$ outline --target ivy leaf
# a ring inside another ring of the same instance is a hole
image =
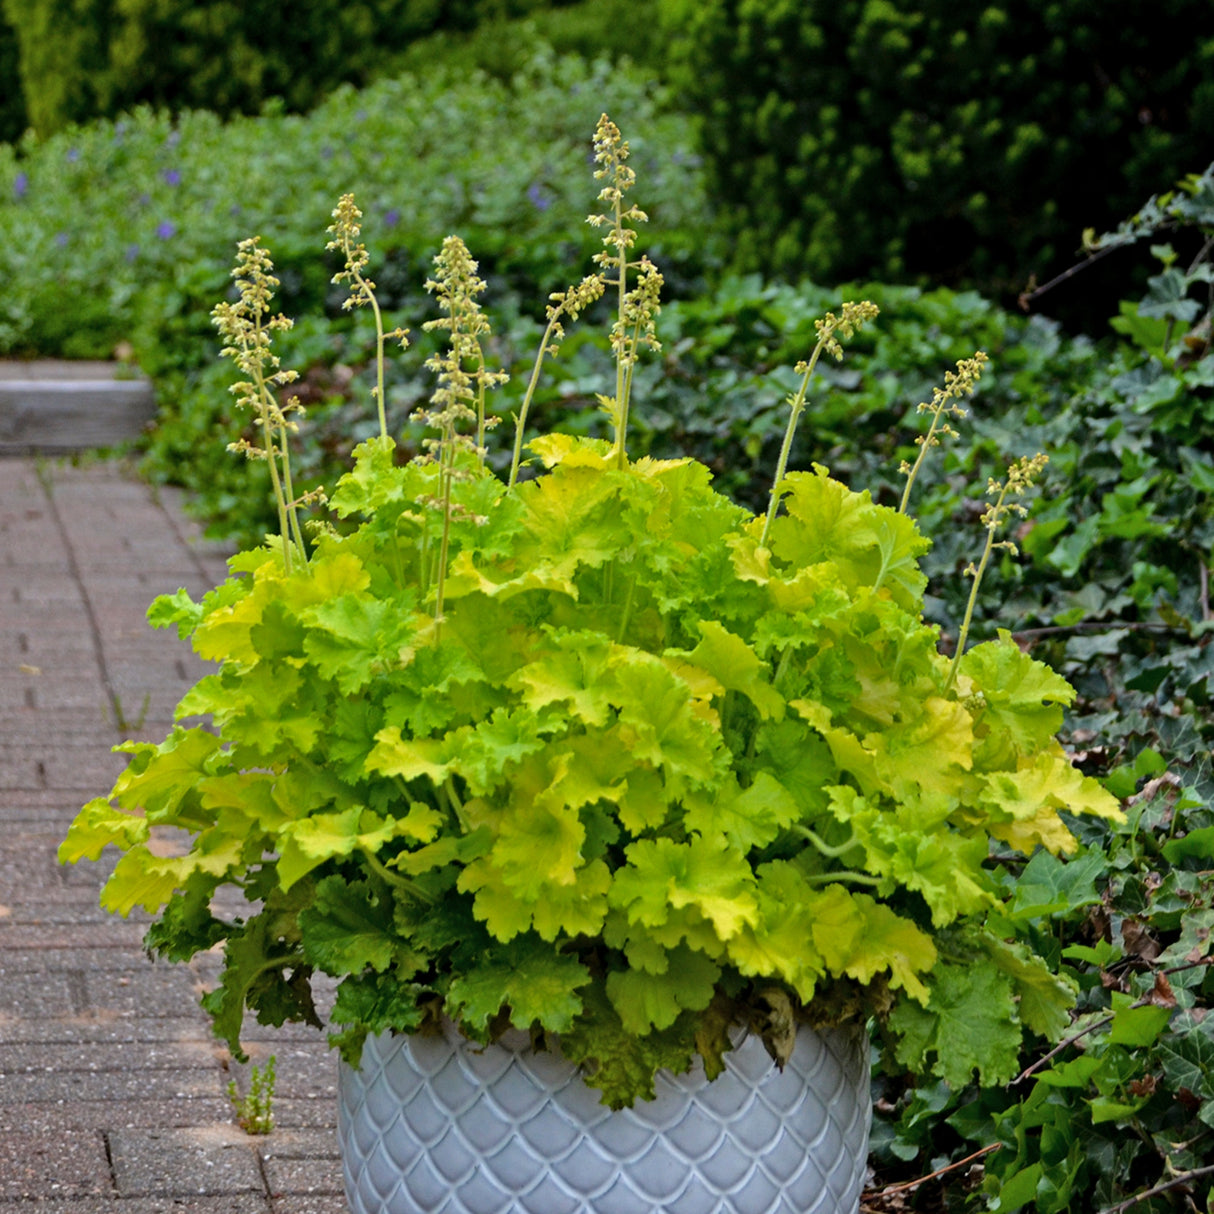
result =
[[[1087,853],[1065,862],[1045,850],[1035,854],[1025,866],[1015,884],[1014,892],[1005,912],[1011,921],[1026,922],[1060,914],[1068,914],[1087,906],[1100,904],[1102,897],[1096,883],[1105,875],[1109,861],[1097,852]]]
[[[681,945],[667,953],[667,969],[659,974],[634,968],[608,973],[606,980],[606,991],[625,1029],[642,1037],[653,1029],[664,1029],[673,1025],[683,1010],[703,1011],[712,1000],[721,971],[719,966],[701,953]]]
[[[517,1028],[528,1029],[536,1022],[548,1032],[562,1033],[569,1029],[582,1006],[577,991],[591,980],[589,974],[577,958],[555,951],[553,946],[533,936],[521,936],[496,948],[483,960],[458,972],[448,987],[446,1010],[452,1018],[465,1022],[477,1033],[486,1032],[490,1021],[507,1005],[511,1010],[511,1021]]]

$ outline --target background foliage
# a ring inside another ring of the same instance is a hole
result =
[[[405,456],[417,439],[406,418],[433,388],[424,373],[427,261],[449,230],[464,235],[489,279],[494,358],[516,374],[498,404],[515,408],[548,292],[587,270],[586,136],[605,107],[630,137],[649,224],[643,245],[668,276],[661,355],[637,368],[636,450],[703,458],[730,494],[754,505],[756,468],[770,469],[794,362],[812,345],[812,320],[844,298],[874,298],[883,316],[851,345],[845,365],[820,367],[791,466],[817,461],[888,501],[899,460],[911,452],[915,406],[956,360],[983,348],[992,356],[959,441],[939,453],[943,475],[912,507],[934,536],[928,616],[955,634],[986,481],[1014,454],[1048,451],[1047,480],[1010,553],[984,584],[974,639],[1005,626],[1079,687],[1065,737],[1085,768],[1134,801],[1124,829],[1085,832],[1076,862],[1007,873],[1030,898],[1054,898],[1050,950],[1084,987],[1079,1028],[1097,1026],[1017,1086],[986,1095],[880,1074],[875,1160],[882,1180],[910,1179],[1000,1142],[976,1167],[890,1199],[918,1209],[1101,1209],[1182,1177],[1139,1208],[1160,1212],[1210,1203],[1210,1176],[1188,1176],[1211,1156],[1209,925],[1214,667],[1208,581],[1214,542],[1214,364],[1209,351],[1210,266],[1199,254],[1214,230],[1210,171],[1155,199],[1097,246],[1120,251],[1070,281],[1093,304],[1071,308],[1061,288],[1039,297],[1045,310],[1067,312],[1067,326],[1005,310],[988,296],[1065,262],[1082,229],[1107,227],[1209,156],[1192,142],[1210,128],[1210,41],[1185,0],[1151,6],[1154,38],[1142,44],[1138,7],[1008,0],[975,13],[965,45],[945,45],[942,5],[918,5],[919,23],[885,3],[842,3],[837,20],[814,5],[713,3],[691,19],[686,64],[716,45],[704,84],[750,73],[732,119],[761,154],[729,163],[719,116],[704,127],[710,174],[700,164],[688,109],[708,106],[692,80],[680,93],[653,86],[668,41],[636,39],[630,0],[598,1],[512,23],[504,14],[475,30],[444,30],[400,53],[413,75],[337,92],[306,116],[276,112],[226,123],[204,112],[173,119],[146,109],[0,149],[0,354],[130,354],[157,378],[162,422],[145,446],[148,474],[187,483],[219,530],[253,539],[269,524],[269,494],[223,446],[238,433],[208,311],[224,293],[234,241],[261,233],[283,272],[282,307],[299,321],[282,352],[310,409],[299,439],[304,484],[331,483],[373,424],[368,317],[343,313],[315,253],[338,194],[356,190],[390,320],[413,326],[417,347],[389,366],[388,405]],[[540,382],[533,424],[601,433],[595,399],[608,353],[577,326]],[[792,192],[775,195],[771,143],[800,114]],[[853,96],[827,61],[839,49],[878,74]],[[790,111],[764,90],[795,89],[837,89],[825,107]],[[1012,42],[1000,14],[1017,30],[1069,30],[1069,49],[1046,38],[996,59]],[[542,49],[541,29],[564,47],[614,50],[614,61],[563,60]],[[786,273],[721,273],[727,252]],[[825,52],[797,41],[813,20],[837,39]],[[746,200],[752,181],[781,202],[770,216]],[[967,155],[932,132],[955,121],[966,134]],[[1107,41],[1121,39],[1147,70],[1137,78]],[[737,41],[711,41],[725,11],[737,15]],[[988,295],[940,287],[972,275],[988,283]],[[620,66],[629,33],[641,71]],[[1026,1070],[1045,1057],[1047,1042],[1024,1051]],[[986,174],[984,205],[969,170]],[[866,136],[882,120],[894,136]]]
[[[40,135],[52,134],[69,123],[114,116],[141,103],[176,111],[200,107],[222,114],[255,113],[272,97],[289,110],[306,111],[340,83],[365,84],[393,57],[421,37],[437,30],[467,30],[490,18],[516,17],[541,7],[559,7],[562,0],[335,0],[287,6],[272,0],[211,0],[187,5],[168,0],[3,0],[2,37],[15,38],[20,50],[20,82],[29,121]],[[11,125],[0,138],[15,138]]]
[[[666,0],[665,10],[681,46],[680,89],[689,108],[703,115],[701,138],[714,192],[734,240],[738,266],[829,282],[861,275],[894,280],[970,285],[1011,302],[1034,274],[1043,280],[1068,263],[1086,226],[1111,226],[1149,194],[1208,160],[1207,134],[1214,119],[1214,41],[1205,0],[1164,0],[1149,7],[1075,0],[1002,0],[977,6],[929,0],[910,6],[882,0]],[[1088,307],[1083,319],[1102,318]]]

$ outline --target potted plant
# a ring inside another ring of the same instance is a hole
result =
[[[215,728],[177,727],[161,744],[123,743],[130,762],[110,793],[83,807],[59,852],[65,863],[121,849],[101,902],[113,912],[152,911],[148,949],[177,961],[223,943],[225,968],[203,1004],[238,1057],[242,1020],[319,1022],[309,980],[318,970],[338,980],[330,1040],[340,1050],[350,1197],[358,1209],[412,1209],[424,1199],[384,1172],[394,1156],[355,1116],[402,1123],[403,1100],[448,1070],[481,1116],[474,1076],[509,1074],[570,1089],[568,1109],[544,1131],[559,1163],[583,1139],[600,1154],[566,1169],[548,1208],[616,1209],[617,1199],[679,1209],[855,1209],[863,1174],[868,1112],[866,1024],[900,1067],[998,1083],[1011,1075],[1024,1031],[1053,1036],[1064,1026],[1073,992],[1014,934],[991,849],[1067,851],[1073,841],[1060,813],[1116,815],[1114,798],[1071,766],[1055,737],[1072,688],[1006,636],[967,648],[968,611],[950,656],[922,615],[926,540],[906,511],[917,474],[983,369],[984,355],[963,361],[922,409],[931,418],[897,510],[813,470],[788,471],[789,449],[817,361],[877,314],[871,303],[847,303],[821,320],[795,395],[766,514],[756,517],[716,492],[702,465],[627,456],[634,365],[654,337],[662,275],[636,255],[626,142],[604,115],[594,141],[605,234],[596,272],[550,300],[546,330],[515,425],[508,474],[495,475],[485,454],[493,418],[477,267],[458,238],[446,240],[431,282],[448,348],[426,364],[437,375],[425,455],[402,464],[385,424],[383,363],[385,333],[352,196],[342,198],[330,230],[351,298],[376,314],[380,436],[364,443],[328,501],[335,520],[306,541],[290,477],[291,373],[277,369],[271,259],[256,239],[240,245],[236,298],[214,310],[262,439],[237,445],[270,466],[280,532],[230,560],[231,577],[196,603],[183,591],[155,600],[148,615],[219,665],[182,700],[179,718],[209,717]],[[613,438],[526,433],[532,390],[566,323],[608,296],[615,391],[601,397]],[[789,1062],[831,1069],[850,1157],[829,1185],[804,1171],[804,1142],[793,1143],[793,1161],[740,1175],[793,1120],[805,1079],[774,1115]],[[671,1155],[641,1150],[617,1118],[661,1135],[669,1102],[766,1101],[735,1121],[736,1165],[698,1164],[671,1181],[668,1163],[718,1132],[696,1128]],[[517,1198],[556,1181],[539,1173],[419,1162],[461,1109],[433,1106],[441,1125],[403,1150],[414,1179],[469,1204],[487,1177]],[[974,594],[1005,522],[1044,460],[1018,460],[992,488]],[[156,856],[147,843],[157,825],[184,828],[193,838],[187,855]],[[242,889],[249,916],[224,922],[209,907],[219,885]],[[460,1132],[501,1162],[504,1137],[478,1123]],[[621,1168],[641,1154],[657,1172],[627,1190]],[[358,1075],[402,1055],[403,1078]],[[535,1143],[517,1124],[510,1143]]]

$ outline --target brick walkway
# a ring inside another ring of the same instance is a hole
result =
[[[212,1037],[196,997],[218,966],[210,955],[191,967],[151,963],[141,950],[142,924],[106,915],[96,901],[108,863],[59,867],[55,849],[81,803],[107,791],[124,760],[109,751],[122,737],[163,738],[177,700],[202,671],[186,644],[145,624],[144,613],[154,595],[184,586],[197,595],[223,575],[221,554],[199,540],[169,492],[150,490],[114,462],[69,463],[0,459],[0,1214],[345,1214],[335,1139],[335,1062],[319,1032],[251,1030],[247,1044],[254,1063],[277,1056],[276,1129],[269,1137],[249,1138],[235,1124],[226,1093],[228,1081],[248,1082]]]

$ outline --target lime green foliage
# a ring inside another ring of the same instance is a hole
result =
[[[138,906],[161,916],[150,943],[173,957],[225,940],[222,984],[204,1001],[235,1052],[246,1007],[266,1023],[316,1019],[307,979],[317,969],[339,978],[335,1043],[354,1060],[367,1031],[411,1031],[443,1012],[479,1041],[513,1025],[559,1036],[614,1107],[650,1095],[656,1068],[684,1069],[697,1051],[718,1068],[722,1022],[764,1027],[771,990],[819,1025],[877,1016],[901,1065],[992,1085],[1010,1078],[1024,1034],[1056,1035],[1073,995],[1031,948],[1031,919],[1013,923],[990,848],[1063,854],[1076,846],[1067,818],[1119,818],[1117,800],[1073,767],[1055,738],[1073,689],[1004,635],[949,658],[923,616],[927,541],[910,517],[832,479],[825,468],[778,472],[768,514],[757,516],[714,490],[707,468],[689,459],[629,458],[625,438],[631,396],[656,313],[659,277],[649,259],[633,257],[627,145],[604,115],[594,140],[608,214],[599,268],[616,312],[610,336],[616,395],[600,397],[612,438],[546,432],[526,443],[533,463],[511,484],[485,458],[481,401],[490,336],[475,263],[455,237],[445,243],[432,280],[447,346],[428,362],[439,382],[426,409],[434,435],[420,457],[401,463],[389,434],[369,437],[330,496],[337,526],[319,528],[307,554],[294,546],[295,527],[232,559],[230,578],[196,603],[183,592],[157,600],[149,614],[220,665],[184,698],[179,717],[210,716],[218,733],[180,726],[162,744],[125,743],[131,761],[110,794],[85,806],[59,852],[65,862],[96,856],[110,842],[124,851],[101,899],[119,914]],[[835,353],[877,309],[849,301],[816,326],[818,348]],[[247,921],[219,922],[203,909],[219,884],[239,886],[256,906]],[[150,827],[170,823],[194,835],[187,855],[160,858],[147,847]],[[363,259],[352,242],[339,281],[350,282]],[[804,365],[793,420],[812,387]]]
[[[227,1093],[239,1125],[250,1135],[265,1135],[271,1133],[274,1127],[273,1105],[276,1057],[272,1054],[263,1067],[252,1066],[249,1073],[249,1092],[243,1096],[239,1095],[235,1079],[228,1082]]]
[[[837,281],[856,275],[969,285],[1006,300],[1065,265],[1094,216],[1124,215],[1161,181],[1169,181],[1209,156],[1204,134],[1214,120],[1214,47],[1205,0],[1181,0],[1117,15],[1071,0],[1004,0],[967,6],[932,0],[910,5],[883,0],[664,0],[676,74],[688,108],[703,115],[702,139],[715,197],[721,200],[741,267]]]

